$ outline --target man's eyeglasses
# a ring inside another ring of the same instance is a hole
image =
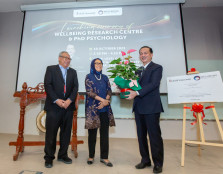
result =
[[[68,57],[63,56],[59,56],[67,60],[70,60],[71,62],[72,59]]]
[[[96,65],[104,65],[101,63],[93,63]]]

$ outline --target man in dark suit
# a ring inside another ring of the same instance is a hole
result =
[[[48,66],[45,74],[44,83],[45,89],[47,96],[44,109],[46,112],[46,125],[45,146],[45,150],[44,148],[45,154],[44,158],[45,160],[45,167],[50,168],[53,166],[53,159],[56,157],[54,156],[56,149],[56,139],[58,130],[60,127],[60,148],[58,154],[58,161],[61,161],[67,164],[71,164],[72,160],[68,156],[67,151],[69,146],[71,133],[73,114],[75,107],[75,100],[77,95],[78,89],[78,83],[77,74],[75,70],[69,67],[71,59],[69,54],[65,51],[61,51],[59,55],[59,65]]]
[[[148,146],[147,133],[148,131],[149,136],[151,152],[154,165],[153,172],[156,173],[161,173],[163,164],[164,153],[163,146],[163,141],[161,136],[161,132],[159,123],[160,119],[160,112],[163,112],[163,108],[161,102],[159,89],[162,76],[162,71],[163,69],[161,65],[156,64],[152,62],[153,52],[152,47],[144,46],[139,49],[140,59],[144,65],[136,73],[140,76],[139,83],[143,89],[136,91],[129,91],[128,100],[134,99],[133,107],[133,111],[135,114],[135,118],[137,129],[137,133],[139,145],[140,153],[142,158],[140,163],[135,166],[138,169],[142,169],[147,166],[151,166],[151,163]]]

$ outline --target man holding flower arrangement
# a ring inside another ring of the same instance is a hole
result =
[[[142,169],[147,166],[151,166],[151,163],[148,146],[147,133],[148,131],[149,136],[152,158],[154,164],[153,173],[161,173],[163,164],[164,153],[163,144],[163,140],[161,136],[161,131],[159,121],[160,123],[160,112],[163,112],[163,109],[160,97],[160,90],[159,92],[161,77],[162,79],[162,73],[163,69],[161,65],[152,62],[153,52],[152,48],[146,46],[142,46],[139,51],[140,59],[143,63],[143,67],[137,70],[136,75],[140,76],[138,82],[142,89],[133,91],[127,91],[131,94],[126,95],[128,100],[134,99],[133,107],[133,111],[135,114],[135,120],[136,122],[138,139],[140,152],[142,158],[140,163],[135,166],[138,169]]]

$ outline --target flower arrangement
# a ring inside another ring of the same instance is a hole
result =
[[[116,64],[116,66],[107,68],[110,69],[107,71],[112,73],[112,75],[110,75],[110,78],[114,78],[118,76],[127,80],[133,79],[131,80],[135,80],[139,77],[133,72],[135,72],[137,68],[134,62],[132,62],[129,60],[133,57],[130,56],[130,53],[137,51],[133,49],[129,49],[127,53],[128,55],[127,57],[123,57],[127,55],[126,54],[124,51],[121,51],[123,59],[120,58],[112,60],[110,63],[111,64]]]
[[[114,78],[114,82],[120,89],[121,87],[121,95],[120,93],[121,98],[128,98],[124,95],[128,95],[129,94],[128,90],[140,90],[141,88],[141,87],[138,82],[138,75],[135,74],[135,72],[137,69],[137,68],[134,62],[131,62],[131,58],[130,53],[137,51],[133,49],[131,49],[127,51],[128,56],[126,58],[126,53],[123,51],[121,51],[122,55],[123,58],[119,58],[113,60],[109,63],[115,65],[114,67],[110,67],[108,68],[108,72],[110,72],[113,74],[109,75],[110,78]]]

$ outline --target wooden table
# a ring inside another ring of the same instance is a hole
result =
[[[45,141],[24,141],[24,135],[23,137],[24,131],[24,126],[25,110],[27,105],[37,102],[38,100],[42,100],[46,99],[46,95],[43,83],[39,83],[36,88],[32,88],[27,86],[27,83],[24,82],[22,86],[22,88],[23,88],[21,92],[15,92],[13,96],[15,97],[19,97],[20,99],[20,117],[18,130],[18,134],[17,141],[15,142],[9,142],[9,146],[16,146],[16,152],[13,156],[13,161],[17,160],[19,153],[24,151],[24,146],[40,146],[45,145]],[[70,143],[71,147],[71,148],[74,153],[76,159],[78,155],[77,150],[77,144],[82,144],[85,142],[77,139],[77,122],[78,104],[79,100],[83,100],[85,96],[80,96],[78,93],[76,100],[75,99],[76,110],[74,111],[73,118],[72,138]],[[59,145],[59,141],[57,141],[57,145]]]

